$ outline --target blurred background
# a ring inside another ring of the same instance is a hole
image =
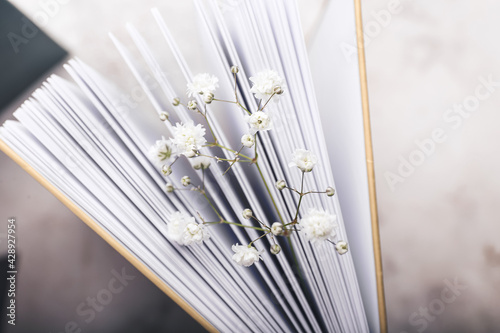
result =
[[[496,33],[499,29],[500,2],[491,0],[477,2],[469,0],[372,0],[362,2],[370,104],[389,332],[500,332],[500,217],[500,178],[495,174],[499,168],[500,45]],[[202,328],[41,186],[6,156],[0,153],[0,209],[2,222],[13,216],[17,219],[18,261],[20,268],[17,284],[18,320],[15,329],[4,323],[0,330],[10,332],[63,332],[68,324],[77,319],[76,308],[108,285],[115,273],[123,270],[136,277],[88,323],[77,322],[83,332],[198,332]],[[43,73],[60,72],[61,59],[76,55],[125,89],[136,85],[107,36],[108,31],[126,40],[125,23],[132,22],[153,42],[157,32],[152,30],[150,7],[158,7],[166,19],[189,62],[196,62],[198,42],[183,37],[196,31],[192,1],[181,1],[13,0],[9,1],[48,35],[30,30],[25,41],[17,39],[18,57],[29,63],[39,62],[35,68],[22,67],[18,70],[1,67],[2,87],[3,106],[0,123],[11,118],[15,109],[45,77]],[[313,36],[327,0],[299,0],[306,37]],[[17,20],[17,29],[23,29],[26,22],[12,11],[5,0],[0,0],[0,28]],[[0,65],[16,50],[3,29],[0,38]],[[459,285],[455,299],[439,309],[442,290],[450,285]],[[36,44],[41,35],[45,40],[45,53]],[[440,314],[423,314],[426,308]],[[6,227],[0,233],[4,244]]]

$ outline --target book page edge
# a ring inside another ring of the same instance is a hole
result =
[[[361,87],[362,106],[366,156],[368,178],[371,219],[374,251],[376,274],[380,327],[380,332],[387,333],[387,323],[386,308],[384,290],[383,272],[381,250],[379,227],[376,191],[372,139],[370,121],[368,93],[365,53],[363,35],[361,0],[354,0],[355,6],[356,36],[357,40],[358,58]]]
[[[32,167],[25,161],[1,139],[0,142],[0,150],[2,151],[22,168],[45,188],[69,209],[112,247],[161,290],[194,319],[209,332],[219,332],[210,323],[159,278],[145,265],[133,255],[83,211],[53,185],[43,177]]]

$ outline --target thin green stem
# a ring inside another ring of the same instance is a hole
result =
[[[218,99],[214,98],[213,101],[225,102],[228,103],[236,104],[239,102],[226,100],[220,99]]]
[[[239,161],[235,159],[230,159],[220,158],[216,156],[207,155],[203,154],[199,154],[196,156],[201,156],[211,158],[219,161],[234,162],[251,162],[249,161]]]
[[[283,224],[283,220],[284,221],[280,212],[275,201],[273,196],[267,183],[264,177],[258,162],[255,162],[255,164],[264,183],[268,193],[270,196],[275,209],[279,217],[282,224]]]
[[[257,149],[258,141],[258,137],[256,132],[254,135],[254,148],[255,146],[254,153],[254,157],[255,155],[254,159],[257,160],[258,156]]]
[[[263,226],[264,228],[269,229],[270,229],[270,228],[254,216],[252,215],[251,217]]]
[[[258,227],[244,225],[239,223],[231,222],[224,220],[220,223],[224,223],[238,226],[240,227],[249,228],[261,231],[266,232],[266,230],[262,228]]]
[[[313,194],[324,194],[327,192],[325,191],[309,191],[307,192],[306,192],[302,195]]]
[[[250,246],[255,242],[266,236],[266,235],[270,233],[270,231],[268,231],[256,239],[249,243],[249,247]]]
[[[296,193],[300,195],[300,192],[294,188],[286,187],[285,188]]]
[[[217,137],[216,137],[214,132],[211,126],[207,116],[207,107],[205,104],[205,111],[204,113],[197,109],[200,114],[204,117],[208,126],[213,138],[214,138],[215,143],[218,143]]]
[[[205,169],[202,168],[202,186],[204,192],[205,189]]]
[[[233,73],[234,79],[234,92],[236,103],[239,104],[239,101],[237,93],[237,78],[236,73]]]
[[[224,220],[223,218],[213,204],[205,192],[204,190],[203,192],[199,192],[203,194],[209,204],[220,220]]]
[[[298,216],[301,203],[302,200],[304,195],[303,191],[304,185],[304,172],[302,172],[301,183],[300,198],[298,203],[296,212],[295,217],[293,221],[294,222],[296,223],[297,221]]]
[[[240,156],[244,158],[250,160],[254,160],[250,157],[245,155],[238,152],[234,150],[224,146],[218,143],[215,143],[215,146],[220,147],[218,148],[224,149],[233,153],[238,156]]]
[[[241,104],[242,103],[237,102],[237,105],[245,111],[246,111],[248,115],[251,115],[251,112]]]
[[[273,93],[262,107],[259,111],[263,111],[264,109],[273,97],[274,96],[277,94],[274,92]]]
[[[240,159],[238,157],[233,160],[233,161],[223,174],[223,176],[227,173],[236,162],[240,161]],[[238,155],[241,151],[243,149],[243,145],[239,150],[237,154]],[[247,161],[242,161],[245,162],[249,162]]]

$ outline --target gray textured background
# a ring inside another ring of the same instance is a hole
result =
[[[500,82],[500,49],[498,39],[500,5],[497,1],[447,0],[400,0],[397,9],[393,11],[395,0],[362,1],[367,40],[366,47],[369,88],[388,316],[390,332],[417,332],[418,327],[427,332],[500,332],[500,259],[499,178],[496,173],[500,166],[498,150],[500,138],[499,123],[500,85],[471,112],[463,112],[460,122],[449,109],[471,101],[481,83],[480,76]],[[19,263],[21,267],[18,279],[18,328],[11,332],[60,332],[68,321],[76,320],[84,332],[111,332],[196,331],[196,324],[67,209],[4,155],[0,153],[0,204],[2,221],[13,215],[18,219]],[[196,43],[182,38],[184,33],[193,32],[192,5],[189,1],[71,1],[50,9],[44,1],[31,0],[11,1],[30,17],[50,13],[42,28],[72,54],[76,55],[126,88],[134,84],[106,35],[110,30],[120,37],[125,35],[124,22],[130,21],[146,32],[152,23],[148,8],[158,6],[170,25],[178,27],[174,32],[189,60],[196,61]],[[90,323],[84,323],[75,313],[76,307],[89,296],[95,296],[112,278],[112,269],[119,270],[123,267],[137,277]],[[300,0],[306,30],[312,33],[323,2]],[[444,288],[456,279],[467,288],[443,309],[436,308]],[[433,152],[420,159],[418,143],[429,139],[436,128],[442,129],[445,139],[436,144]],[[408,171],[392,189],[386,177],[397,175],[401,160],[413,159],[419,165]],[[409,317],[429,306],[439,313],[417,324],[410,324]],[[0,123],[9,118],[14,106],[0,116]]]

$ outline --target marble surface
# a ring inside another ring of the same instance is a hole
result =
[[[390,332],[491,332],[500,330],[498,311],[500,304],[500,229],[498,208],[500,181],[496,173],[500,166],[498,155],[500,85],[487,87],[482,80],[500,82],[500,47],[497,41],[499,3],[491,0],[476,2],[470,0],[418,1],[362,0],[367,42],[366,47],[370,99],[388,318]],[[0,153],[0,219],[14,216],[18,219],[19,262],[23,269],[18,281],[20,326],[10,332],[40,331],[60,332],[69,321],[76,320],[84,332],[148,332],[164,330],[171,332],[202,331],[190,318],[35,181],[4,155]],[[106,36],[108,30],[125,39],[124,22],[130,21],[146,32],[152,19],[147,8],[157,6],[171,25],[179,26],[174,32],[189,60],[190,54],[194,62],[193,42],[182,38],[182,34],[194,30],[191,1],[63,1],[58,6],[46,7],[52,1],[12,0],[28,17],[37,17],[42,27],[65,48],[126,88],[135,85]],[[74,313],[79,304],[106,287],[113,274],[123,268],[137,277],[87,324]],[[315,20],[320,17],[323,1],[299,0],[306,30],[314,34]],[[11,116],[9,110],[0,116],[0,123]],[[467,289],[449,288],[455,282]],[[163,52],[158,44],[156,52]],[[462,103],[464,111],[457,111]]]
[[[500,47],[495,34],[499,27],[498,16],[500,5],[497,1],[404,1],[389,15],[392,1],[363,1],[364,24],[369,40],[366,49],[371,113],[387,307],[390,332],[496,332],[500,330],[498,311],[500,304],[500,215],[497,208],[500,198],[500,179],[495,172],[500,166],[498,151],[500,114],[500,68],[499,63]],[[456,298],[444,290],[455,279],[467,289],[457,291]],[[490,79],[497,83],[489,89],[482,81]],[[449,297],[449,304],[443,298]]]

